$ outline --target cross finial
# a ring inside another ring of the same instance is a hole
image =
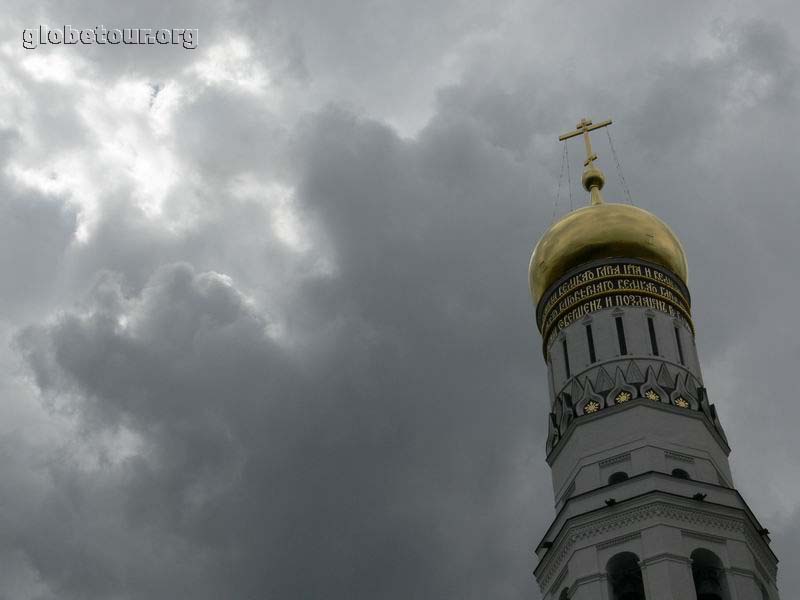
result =
[[[600,192],[605,181],[603,173],[594,165],[597,155],[593,153],[589,132],[609,125],[613,122],[610,119],[593,125],[591,120],[583,118],[577,125],[575,130],[559,136],[559,141],[564,141],[568,139],[582,134],[584,138],[584,142],[586,151],[586,159],[584,163],[585,169],[582,178],[583,184],[585,189],[590,192],[591,202],[593,205],[602,203],[602,196]]]

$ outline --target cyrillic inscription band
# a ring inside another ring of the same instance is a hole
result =
[[[651,266],[628,263],[614,263],[591,267],[572,276],[562,283],[547,296],[537,312],[539,323],[545,342],[545,347],[549,346],[551,336],[585,315],[608,308],[628,306],[638,306],[660,311],[686,321],[692,329],[689,303],[683,291],[683,286],[667,273]]]

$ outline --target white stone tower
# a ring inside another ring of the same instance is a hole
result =
[[[583,135],[587,153],[583,182],[592,204],[574,211],[550,227],[535,247],[530,265],[530,284],[549,374],[550,404],[547,461],[552,470],[556,516],[536,549],[539,560],[534,572],[545,600],[779,600],[776,584],[777,559],[769,547],[769,536],[735,488],[728,461],[730,449],[713,404],[707,398],[696,351],[684,251],[671,229],[651,213],[630,205],[604,203],[601,192],[605,178],[595,164],[588,132],[611,123],[582,120],[577,129],[559,139]]]

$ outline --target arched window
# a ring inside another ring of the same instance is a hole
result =
[[[691,479],[687,471],[684,470],[679,468],[676,468],[672,470],[671,475],[674,477],[688,480]]]
[[[608,480],[608,485],[612,485],[623,482],[629,478],[628,473],[620,471],[611,474]]]
[[[628,552],[623,552],[612,557],[607,564],[607,569],[611,600],[645,600],[644,588],[638,558],[635,554]]]
[[[698,600],[730,600],[726,578],[722,563],[718,556],[709,550],[701,548],[691,553],[693,579]]]

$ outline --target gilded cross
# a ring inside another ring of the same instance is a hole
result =
[[[576,125],[577,129],[568,133],[559,136],[559,141],[563,141],[576,136],[583,134],[587,157],[584,166],[587,167],[592,166],[593,161],[597,159],[597,155],[593,153],[590,139],[589,132],[612,124],[612,120],[608,120],[595,124],[590,120],[584,118]]]

